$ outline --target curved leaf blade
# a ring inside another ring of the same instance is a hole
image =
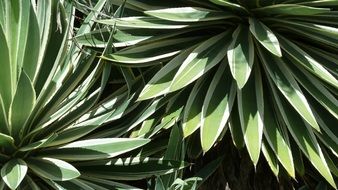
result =
[[[144,13],[149,15],[155,17],[166,20],[178,22],[193,22],[208,21],[219,20],[228,18],[233,17],[233,15],[229,13],[227,13],[223,11],[217,11],[196,7],[181,7],[177,8],[171,8],[155,10],[145,11]]]
[[[114,138],[103,138],[99,139],[95,139],[76,141],[57,148],[52,148],[47,150],[40,153],[49,157],[66,160],[90,160],[97,159],[110,158],[124,153],[140,147],[150,142],[150,139],[144,139]]]
[[[227,126],[226,123],[229,118],[236,94],[236,85],[232,82],[228,68],[226,63],[223,62],[218,69],[210,85],[208,90],[202,107],[201,124],[201,129],[200,133],[201,137],[201,143],[203,151],[206,152],[212,147],[217,140],[223,130],[225,130]]]
[[[261,22],[253,18],[249,18],[250,30],[260,44],[264,46],[267,50],[278,57],[280,57],[283,55],[282,54],[278,39],[277,38],[273,32],[266,26]]]
[[[3,180],[7,185],[8,187],[12,189],[16,189],[20,184],[24,178],[26,174],[28,169],[26,164],[23,160],[19,159],[12,159],[5,164],[4,164],[1,170],[1,176]]]
[[[260,72],[258,67],[256,67],[255,72],[248,81],[246,85],[240,90],[238,90],[237,96],[240,121],[245,143],[251,159],[256,167],[260,154],[262,141],[263,129],[264,106],[263,91],[262,81]]]
[[[262,50],[258,47],[260,57],[267,72],[279,90],[283,95],[289,102],[302,118],[308,122],[312,127],[318,131],[320,131],[320,128],[316,120],[309,104],[306,98],[302,92],[294,77],[292,75],[290,70],[283,61],[272,56],[268,56],[268,54],[264,54]],[[272,60],[274,64],[270,64],[267,60],[271,61]]]
[[[232,35],[233,39],[230,45],[229,45],[227,54],[230,67],[231,73],[233,77],[236,81],[239,89],[243,88],[249,78],[252,68],[254,60],[254,46],[252,38],[247,27],[241,25],[237,27],[237,28]]]
[[[213,37],[205,41],[196,48],[191,53],[184,61],[175,76],[171,84],[169,92],[172,92],[180,89],[186,86],[196,80],[205,73],[221,61],[226,53],[227,43],[226,43],[229,36],[229,32],[227,31]]]
[[[68,163],[64,161],[52,158],[44,157],[40,158],[32,158],[27,160],[28,167],[38,175],[45,178],[52,180],[59,181],[65,181],[70,180],[76,178],[80,176],[80,173],[75,167]]]
[[[19,134],[24,128],[26,121],[28,118],[35,104],[36,98],[35,90],[34,89],[33,85],[30,79],[24,70],[22,70],[21,74],[15,94],[13,100],[11,104],[9,113],[10,131],[13,137],[16,138],[20,135],[20,136],[23,134]]]

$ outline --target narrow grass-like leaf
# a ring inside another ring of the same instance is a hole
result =
[[[326,180],[330,183],[332,187],[336,188],[336,185],[331,174],[322,152],[316,139],[311,128],[303,121],[295,111],[288,103],[285,99],[282,99],[273,85],[272,81],[270,81],[270,85],[272,89],[275,101],[276,99],[277,106],[293,138],[296,142],[298,146],[307,157],[311,163]]]
[[[258,20],[253,18],[249,18],[250,28],[251,33],[254,35],[258,42],[264,46],[268,51],[277,56],[281,58],[282,54],[280,47],[279,42],[275,34],[266,26],[261,22]]]
[[[0,105],[1,106],[0,111],[0,122],[2,125],[2,121],[5,121],[1,119],[3,116],[7,117],[7,113],[9,109],[11,101],[12,101],[12,94],[14,93],[13,88],[14,90],[14,85],[11,78],[11,64],[10,60],[9,47],[8,47],[6,38],[3,30],[1,26],[0,29],[0,55],[2,62],[0,72],[0,98],[2,99]]]
[[[262,146],[262,152],[267,162],[270,167],[270,168],[276,177],[278,176],[279,172],[279,167],[278,160],[276,156],[272,150],[266,142],[267,141],[263,141]]]
[[[239,115],[238,106],[236,105],[234,105],[230,116],[228,124],[232,139],[233,142],[236,147],[236,148],[241,149],[245,147],[244,136],[242,131],[241,126]]]
[[[258,14],[271,15],[275,14],[282,15],[295,15],[300,16],[313,15],[325,13],[329,13],[331,9],[327,8],[319,8],[308,6],[299,5],[295,4],[274,4],[276,5],[272,5],[259,8],[252,10],[254,12]]]
[[[310,106],[306,98],[302,92],[294,77],[290,74],[292,73],[282,60],[268,55],[263,53],[263,51],[258,48],[264,66],[267,72],[272,79],[279,90],[290,103],[294,108],[312,127],[318,131],[320,131],[320,128],[314,116]],[[269,64],[272,60],[275,64]]]
[[[219,20],[233,17],[232,13],[228,13],[223,11],[217,11],[196,7],[180,7],[178,8],[172,8],[156,10],[145,11],[144,13],[161,19],[166,20],[178,22],[189,22],[208,21]]]
[[[57,181],[64,181],[73,179],[79,177],[80,175],[79,171],[73,166],[70,164],[64,161],[52,158],[42,157],[44,158],[32,158],[27,160],[28,167],[38,175],[45,178]]]
[[[2,133],[0,133],[0,147],[14,147],[14,139],[12,137]]]
[[[139,139],[117,138],[103,138],[101,139],[96,139],[77,141],[73,142],[57,148],[52,148],[41,153],[41,155],[47,155],[49,157],[67,160],[89,160],[106,158],[110,158],[119,155],[137,148],[146,144],[151,141],[147,139]]]
[[[324,68],[322,64],[318,62],[309,55],[295,44],[283,37],[280,37],[280,43],[283,49],[291,56],[293,60],[303,66],[308,70],[317,76],[321,79],[332,85],[333,87],[338,88],[338,80],[333,76]]]
[[[173,172],[184,168],[188,166],[188,164],[184,162],[178,161],[166,160],[155,158],[139,158],[135,157],[137,158],[116,159],[105,161],[99,161],[85,162],[80,164],[82,165],[77,166],[80,170],[82,172],[86,173],[87,176],[101,178],[105,179],[124,180],[138,180],[147,178],[151,177],[155,175],[160,175],[169,174]]]
[[[199,78],[201,76],[217,64],[224,58],[224,54],[226,54],[227,43],[226,43],[229,36],[229,31],[217,35],[205,41],[192,51],[188,57],[184,61],[177,72],[171,84],[170,88],[170,92],[178,90],[188,85]]]
[[[189,37],[187,38],[181,38],[167,39],[149,44],[141,45],[133,47],[133,46],[115,53],[102,56],[102,58],[116,63],[127,64],[138,64],[134,66],[145,66],[149,65],[144,63],[152,62],[160,60],[171,57],[179,53],[184,49],[188,47],[192,46],[198,42],[199,42],[200,37]]]
[[[200,127],[201,123],[201,117],[203,102],[205,98],[205,96],[209,87],[210,81],[208,76],[199,79],[195,84],[191,92],[186,104],[184,111],[182,124],[182,128],[184,137],[188,137],[189,136],[193,133]]]
[[[293,75],[302,86],[328,111],[337,119],[338,119],[338,101],[329,90],[327,90],[323,84],[318,79],[313,77],[306,71],[301,69],[296,64],[296,68],[293,64],[288,64],[290,67],[293,74]]]
[[[181,23],[169,21],[165,21],[161,19],[153,17],[123,17],[125,18],[109,19],[97,20],[96,22],[103,24],[111,25],[115,25],[119,27],[134,28],[155,29],[179,29],[184,28],[189,26],[189,24],[185,23]]]
[[[3,180],[7,185],[8,187],[12,189],[16,189],[20,184],[24,178],[26,174],[28,169],[26,164],[23,160],[19,159],[12,159],[2,166],[1,171],[1,176]]]
[[[233,9],[247,12],[247,11],[244,7],[239,4],[233,3],[228,0],[209,0],[209,1],[218,5],[219,5],[231,8]]]
[[[280,129],[279,123],[278,123],[276,118],[276,114],[273,109],[272,110],[274,104],[268,103],[268,98],[265,98],[264,109],[264,135],[266,139],[268,144],[271,148],[275,154],[279,161],[286,170],[291,177],[295,178],[295,174],[294,167],[293,158],[290,146],[288,139],[285,135]]]
[[[201,143],[203,151],[206,152],[212,147],[220,135],[222,131],[226,129],[227,125],[226,124],[230,115],[231,111],[236,95],[236,85],[232,82],[228,67],[226,62],[222,62],[219,67],[210,85],[208,90],[202,107],[201,124]]]
[[[189,55],[190,51],[184,51],[169,62],[159,71],[152,78],[143,89],[139,96],[138,100],[143,100],[148,99],[165,94],[169,92],[170,85],[179,67],[186,57],[187,56]]]
[[[255,67],[255,72],[248,81],[246,85],[240,90],[238,90],[237,96],[240,121],[245,143],[251,159],[255,165],[257,164],[260,154],[262,140],[263,130],[264,105],[263,93],[263,89],[261,75],[259,70],[259,66]]]
[[[229,62],[231,73],[233,77],[236,81],[239,89],[243,88],[243,87],[249,78],[252,68],[254,60],[254,46],[252,38],[248,28],[245,26],[239,25],[232,35],[233,39],[230,45],[229,45],[227,54]]]

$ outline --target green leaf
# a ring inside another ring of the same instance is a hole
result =
[[[1,100],[0,105],[0,121],[2,124],[2,116],[7,117],[7,113],[9,109],[11,101],[12,101],[12,95],[14,92],[13,90],[14,86],[13,82],[11,78],[11,65],[9,51],[9,47],[8,47],[6,38],[3,30],[1,26],[0,28],[0,56],[2,61],[0,72],[0,96]]]
[[[300,115],[315,129],[320,132],[320,128],[314,116],[310,106],[306,98],[303,94],[301,89],[292,75],[290,70],[282,60],[272,56],[268,56],[268,54],[264,54],[259,48],[258,50],[263,63],[264,67],[271,78],[279,90],[289,102],[298,113]],[[275,64],[271,64],[272,61]]]
[[[179,23],[170,21],[166,21],[158,18],[152,17],[148,17],[142,16],[144,17],[128,17],[111,19],[107,19],[97,20],[96,22],[103,24],[112,25],[112,26],[116,25],[118,27],[134,28],[153,29],[179,29],[184,28],[189,26],[188,24],[184,23]]]
[[[298,4],[300,4],[310,6],[338,6],[338,2],[335,0],[314,0],[310,1],[305,1]]]
[[[94,139],[78,141],[73,142],[60,147],[55,148],[51,148],[40,153],[40,155],[48,155],[48,157],[56,158],[66,160],[88,160],[108,158],[114,157],[140,147],[151,141],[147,139],[140,139],[118,138],[102,138],[100,139]]]
[[[338,119],[338,100],[332,95],[330,91],[326,89],[324,85],[318,79],[314,77],[305,70],[300,68],[296,65],[290,64],[288,64],[289,67],[293,74],[293,75],[302,86],[329,112],[337,119]]]
[[[49,179],[57,181],[63,181],[70,180],[76,178],[80,176],[80,173],[75,167],[68,163],[64,161],[52,158],[43,157],[41,158],[31,158],[27,160],[28,167],[35,173],[40,176]]]
[[[159,96],[165,94],[169,92],[171,82],[178,70],[180,65],[189,54],[190,52],[191,51],[187,50],[181,53],[170,61],[159,71],[152,78],[143,89],[139,96],[138,100],[144,100]]]
[[[177,8],[172,8],[155,10],[145,11],[144,13],[161,19],[178,22],[192,22],[209,21],[225,19],[229,18],[234,17],[232,14],[222,11],[217,11],[196,7],[181,7]]]
[[[33,143],[27,145],[20,148],[19,151],[27,151],[36,150],[36,149],[44,147],[44,145],[45,145],[53,141],[57,136],[57,134],[52,134],[52,135],[46,138]]]
[[[212,147],[219,137],[223,130],[228,129],[226,124],[230,115],[231,111],[236,95],[236,85],[232,81],[227,64],[228,63],[222,62],[219,67],[210,85],[205,98],[202,109],[201,122],[201,143],[203,151],[206,152]]]
[[[246,85],[240,90],[238,90],[237,96],[240,121],[245,143],[251,159],[256,167],[260,154],[263,131],[264,104],[263,93],[263,89],[261,75],[258,65],[255,69],[255,72],[248,81]]]
[[[295,64],[295,62],[296,62],[303,66],[308,70],[317,76],[321,79],[332,85],[333,87],[338,88],[338,80],[326,70],[324,66],[319,62],[314,59],[308,54],[300,48],[295,44],[283,37],[280,37],[280,43],[283,49],[290,55],[292,61],[293,59]]]
[[[12,137],[2,133],[0,133],[0,147],[14,147],[14,139]]]
[[[17,88],[13,100],[11,104],[9,115],[10,127],[11,125],[10,131],[12,135],[14,138],[18,138],[19,134],[20,136],[24,135],[18,133],[22,132],[25,126],[27,120],[34,106],[36,99],[35,91],[32,83],[25,71],[23,70],[20,77]]]
[[[288,103],[285,99],[280,98],[279,94],[273,85],[271,80],[269,81],[273,92],[274,98],[276,100],[278,108],[287,127],[293,138],[296,142],[298,146],[309,160],[311,163],[324,178],[330,183],[332,187],[336,188],[336,185],[326,162],[318,142],[315,137],[313,132],[309,125],[305,123]]]
[[[197,187],[196,189],[201,186],[211,175],[215,172],[222,162],[224,158],[224,156],[220,157],[219,157],[207,164],[200,170],[195,174],[193,178],[189,178],[184,181],[188,183],[187,184],[186,189],[188,189],[193,186],[195,182],[197,183]],[[196,181],[196,178],[198,178],[201,180]]]
[[[209,87],[210,82],[209,77],[210,79],[209,75],[199,79],[195,84],[191,92],[184,109],[183,119],[182,124],[182,128],[184,137],[187,137],[194,133],[200,126],[201,124],[201,118],[203,102],[205,98],[205,96]]]
[[[268,20],[274,23],[273,24],[284,27],[282,29],[295,34],[298,36],[302,36],[303,39],[309,40],[318,44],[322,44],[329,47],[338,48],[338,29],[335,27],[331,27],[331,26],[313,23],[297,21],[282,19],[276,19],[272,18]]]
[[[241,126],[239,115],[238,106],[236,105],[234,105],[230,116],[228,124],[229,126],[229,130],[230,130],[233,143],[238,149],[241,149],[245,147],[244,136],[242,131]]]
[[[178,170],[180,170],[188,166],[188,164],[184,162],[180,161],[165,160],[156,158],[145,158],[133,157],[135,158],[115,159],[104,161],[93,161],[81,163],[77,166],[80,170],[88,176],[95,177],[103,179],[124,180],[138,180],[147,178],[158,175],[162,175],[169,174]]]
[[[288,141],[288,136],[279,128],[283,127],[278,123],[277,116],[273,109],[272,108],[277,105],[273,104],[273,106],[269,102],[267,97],[266,99],[265,97],[264,110],[264,135],[266,138],[268,144],[271,148],[275,154],[277,158],[286,170],[291,177],[295,178],[295,174],[294,167],[293,158],[289,142]]]
[[[249,78],[252,68],[254,60],[254,46],[252,38],[248,28],[245,26],[241,25],[237,27],[232,36],[232,41],[228,48],[228,50],[227,54],[229,62],[231,73],[233,77],[236,81],[239,89],[243,88]]]
[[[205,41],[196,48],[191,53],[184,61],[177,72],[171,84],[170,88],[170,92],[178,90],[186,86],[196,80],[205,73],[212,68],[221,61],[226,53],[227,44],[226,42],[229,35],[229,30],[213,37]]]
[[[169,140],[167,147],[167,149],[163,158],[167,160],[182,160],[184,159],[184,155],[182,155],[183,143],[183,135],[181,129],[178,125],[175,124],[172,128],[170,135]],[[177,177],[177,172],[170,174],[159,177],[161,182],[163,186],[168,187],[170,186],[178,176]]]
[[[40,47],[40,35],[38,22],[33,7],[30,3],[22,3],[21,8],[23,14],[19,17],[23,19],[20,33],[20,36],[18,49],[22,56],[22,68],[33,83],[35,82],[35,80],[38,68],[38,62]],[[18,63],[20,63],[20,56],[18,56]],[[20,69],[20,67],[17,68]]]
[[[4,133],[9,133],[9,127],[7,117],[7,113],[6,113],[3,101],[1,94],[0,95],[0,134],[1,132]]]
[[[272,150],[268,145],[267,146],[265,141],[263,141],[262,146],[262,151],[265,158],[268,163],[268,164],[270,167],[270,168],[276,177],[278,176],[279,172],[279,168],[278,161],[276,156]]]
[[[166,190],[166,187],[165,187],[163,182],[161,178],[162,177],[157,177],[155,180],[155,190]]]
[[[277,14],[280,15],[292,15],[303,16],[320,14],[325,13],[329,13],[331,10],[328,8],[319,8],[307,6],[300,5],[294,4],[274,4],[276,5],[272,5],[254,9],[252,11],[257,14],[266,15],[264,16]]]
[[[247,12],[247,11],[244,7],[239,4],[233,3],[228,0],[209,0],[209,1],[218,5],[219,5],[231,8],[237,10],[239,10]]]
[[[12,159],[5,164],[4,164],[1,170],[1,176],[3,180],[7,185],[8,187],[12,189],[16,189],[20,184],[24,178],[27,172],[27,168],[28,169],[26,164],[23,160],[19,159]]]
[[[261,22],[260,21],[253,18],[249,18],[250,28],[251,33],[255,36],[256,40],[268,50],[268,51],[277,56],[281,58],[282,54],[280,47],[279,42],[277,38],[273,32],[266,26]]]
[[[180,38],[166,39],[155,42],[148,44],[143,44],[135,46],[130,47],[122,50],[115,53],[102,56],[102,58],[113,62],[122,64],[130,66],[132,63],[136,66],[147,66],[150,64],[155,64],[151,62],[165,59],[173,56],[179,54],[183,50],[199,42],[200,37],[187,37],[185,38]],[[154,63],[157,64],[159,63]]]

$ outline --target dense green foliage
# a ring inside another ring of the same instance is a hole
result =
[[[328,185],[336,189],[338,173],[338,64],[338,0],[251,0],[175,0],[169,1],[145,0],[116,0],[38,1],[0,0],[0,164],[1,172],[0,189],[136,189],[140,188],[157,189],[198,189],[217,168],[226,168],[221,162],[235,157],[218,152],[211,161],[198,166],[190,165],[224,143],[232,144],[242,151],[246,151],[255,168],[265,159],[276,177],[288,177],[308,187],[308,176],[319,182],[318,189]]]

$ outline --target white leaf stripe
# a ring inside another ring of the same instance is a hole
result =
[[[250,30],[251,32],[255,37],[261,45],[262,45],[268,50],[275,55],[279,57],[283,56],[282,55],[281,48],[280,50],[279,42],[277,38],[271,30],[261,22],[260,21],[253,18],[249,18]]]
[[[27,172],[28,168],[26,164],[23,160],[19,159],[13,159],[9,161],[2,167],[1,172],[1,176],[3,180],[11,189],[15,189],[19,186],[21,182],[24,178]]]
[[[243,88],[250,75],[252,67],[254,60],[254,46],[250,33],[248,32],[248,28],[245,27],[240,25],[236,29],[233,34],[233,39],[230,45],[229,45],[227,54],[229,62],[231,73],[233,77],[236,81],[239,89]]]
[[[226,123],[230,115],[231,110],[233,105],[236,93],[236,85],[231,80],[229,71],[227,68],[227,62],[222,62],[211,83],[208,90],[202,107],[201,124],[201,142],[202,148],[204,152],[208,151],[216,141],[221,134],[222,131],[226,129],[227,126]]]
[[[76,178],[80,176],[80,172],[73,166],[65,161],[52,158],[44,157],[40,157],[42,158],[36,158],[28,159],[27,162],[30,169],[31,169],[37,174],[45,178],[58,181],[65,181],[70,180]]]
[[[320,128],[314,116],[310,106],[306,98],[303,94],[297,82],[291,73],[292,73],[283,61],[283,60],[277,58],[263,53],[263,49],[262,51],[259,47],[258,51],[264,67],[269,75],[273,80],[275,84],[279,90],[290,103],[293,107],[312,127],[318,131],[320,131]],[[275,62],[275,64],[269,64],[267,60]]]

